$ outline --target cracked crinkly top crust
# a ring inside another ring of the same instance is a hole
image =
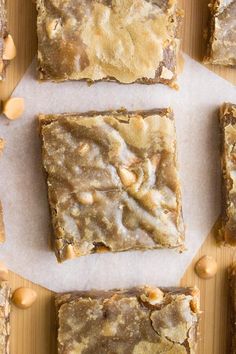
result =
[[[214,0],[211,5],[212,18],[211,23],[211,33],[210,42],[208,48],[208,56],[205,61],[213,64],[226,65],[236,65],[236,0]]]
[[[61,0],[37,0],[38,14],[37,26],[38,30],[38,48],[39,78],[60,81],[71,79],[76,80],[86,79],[90,81],[115,79],[121,83],[131,83],[137,81],[145,83],[151,83],[160,82],[174,85],[176,77],[176,66],[179,43],[178,35],[179,29],[179,23],[182,15],[180,11],[176,9],[176,0]]]
[[[57,257],[61,260],[104,250],[121,251],[132,249],[145,249],[179,247],[183,245],[184,235],[184,229],[182,219],[180,190],[176,162],[176,141],[174,121],[171,110],[159,110],[150,112],[129,113],[123,112],[110,112],[99,114],[41,116],[41,132],[43,143],[43,162],[47,175],[48,190],[55,236],[55,246]]]
[[[220,123],[222,138],[222,155],[221,159],[222,171],[223,182],[222,195],[223,198],[222,203],[222,221],[223,225],[220,231],[220,237],[222,242],[227,243],[231,245],[236,245],[236,105],[227,103],[222,106],[220,113]]]
[[[0,0],[0,81],[5,78],[4,77],[5,71],[5,67],[7,62],[5,59],[3,62],[4,39],[7,35],[7,30],[6,25],[7,27],[6,10],[6,0]]]
[[[9,354],[9,346],[10,326],[10,298],[11,292],[8,283],[4,282],[3,281],[0,285],[0,353],[3,354]]]
[[[57,295],[56,300],[58,323],[58,354],[102,354],[106,353],[113,354],[179,354],[196,353],[197,330],[199,318],[199,292],[197,288],[187,289],[182,288],[168,289],[163,289],[148,287],[144,287],[128,291],[92,292],[83,292],[61,295]]]

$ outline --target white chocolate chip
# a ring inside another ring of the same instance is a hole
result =
[[[165,67],[163,65],[161,75],[160,77],[163,79],[170,80],[173,78],[173,74],[172,71],[171,71]]]
[[[8,119],[13,120],[17,119],[18,118],[23,114],[25,107],[24,99],[19,97],[11,97],[3,103],[3,113]]]
[[[137,179],[136,175],[132,172],[126,168],[124,167],[119,167],[118,172],[120,178],[123,185],[127,187],[135,183]]]
[[[3,59],[4,60],[12,60],[16,55],[16,48],[12,37],[9,33],[8,36],[5,38],[4,39]]]

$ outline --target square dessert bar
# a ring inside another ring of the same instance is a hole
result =
[[[236,0],[212,0],[211,5],[210,3],[211,19],[209,32],[209,40],[207,52],[207,57],[205,58],[205,62],[208,63],[221,65],[232,66],[236,65]]]
[[[199,316],[199,290],[195,288],[178,288],[160,289],[147,286],[124,291],[119,290],[106,292],[96,291],[56,295],[56,301],[58,328],[58,354],[73,354],[77,353],[86,354],[122,353],[133,354],[159,354],[163,353],[178,354],[196,353]]]
[[[148,84],[157,83],[163,83],[175,87],[177,72],[177,60],[179,49],[179,39],[180,25],[183,14],[177,7],[177,0],[78,0],[59,1],[51,0],[37,0],[38,16],[37,24],[38,40],[38,61],[39,79],[44,80],[62,81],[67,80],[86,80],[90,82],[101,80],[114,80],[120,83],[132,83],[136,82]]]
[[[219,233],[220,239],[221,242],[232,246],[236,246],[236,176],[235,172],[236,168],[236,105],[229,103],[225,103],[220,110],[220,124],[222,144],[221,149],[221,157],[222,179],[222,226]]]
[[[4,79],[5,75],[5,69],[7,62],[6,60],[3,60],[4,43],[4,39],[6,38],[8,34],[7,29],[6,7],[6,0],[0,0],[0,81]]]
[[[134,112],[121,111],[99,112],[91,112],[80,114],[40,115],[43,161],[47,177],[48,195],[54,231],[54,245],[56,254],[59,261],[96,252],[107,251],[123,251],[133,249],[176,248],[183,248],[184,236],[184,227],[182,217],[180,188],[176,158],[176,141],[175,128],[172,111],[168,109]]]
[[[231,348],[230,353],[235,354],[236,350],[236,263],[234,263],[228,268],[229,286],[230,310],[231,309],[230,313],[231,333]]]
[[[10,328],[10,297],[11,293],[10,288],[7,282],[2,282],[0,285],[0,354],[9,354],[10,350],[9,346]]]

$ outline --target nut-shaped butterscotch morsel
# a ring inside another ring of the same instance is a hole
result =
[[[136,182],[137,178],[135,174],[131,171],[124,167],[119,167],[118,172],[120,178],[123,185],[127,187],[128,187]]]
[[[195,266],[195,270],[197,274],[200,278],[207,279],[214,277],[217,271],[217,264],[214,258],[206,255],[201,258],[198,261]]]
[[[13,120],[14,120],[20,117],[23,113],[25,108],[24,99],[25,98],[16,97],[12,97],[10,98],[4,102],[3,103],[3,113],[8,119]]]
[[[16,55],[16,48],[12,37],[9,33],[6,38],[4,40],[3,58],[3,60],[12,60]]]
[[[8,269],[4,263],[2,262],[0,262],[0,281],[7,281],[9,278],[9,274]]]
[[[15,305],[16,306],[21,309],[26,309],[32,306],[35,301],[36,301],[37,297],[37,293],[33,289],[24,287],[22,287],[15,290],[12,297],[12,300]]]
[[[150,303],[152,305],[160,304],[163,300],[164,296],[164,293],[158,288],[154,288],[156,289],[149,289],[151,290],[146,293],[147,294],[143,294],[142,293],[141,298],[142,301]]]

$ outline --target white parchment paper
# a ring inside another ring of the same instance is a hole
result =
[[[216,112],[218,107],[225,101],[236,101],[236,88],[185,55],[185,69],[179,80],[181,89],[177,92],[161,85],[120,85],[113,83],[98,83],[89,87],[86,83],[74,82],[57,84],[49,83],[38,83],[35,78],[35,63],[30,67],[14,92],[13,96],[23,96],[26,101],[26,110],[24,116],[17,121],[10,122],[2,117],[0,121],[0,136],[6,140],[6,148],[0,162],[0,197],[4,206],[7,241],[0,249],[0,258],[5,261],[10,269],[32,281],[55,291],[73,290],[77,289],[127,287],[146,283],[165,286],[177,285],[184,272],[210,231],[220,212],[219,143],[218,122]],[[138,251],[112,254],[101,254],[88,256],[58,264],[54,255],[49,246],[50,221],[45,183],[41,165],[40,142],[37,130],[36,114],[40,113],[82,112],[93,109],[97,110],[114,109],[125,107],[131,110],[157,108],[170,106],[175,110],[181,180],[182,184],[184,217],[186,225],[186,243],[188,250],[181,255],[173,250],[159,250],[143,252]]]

